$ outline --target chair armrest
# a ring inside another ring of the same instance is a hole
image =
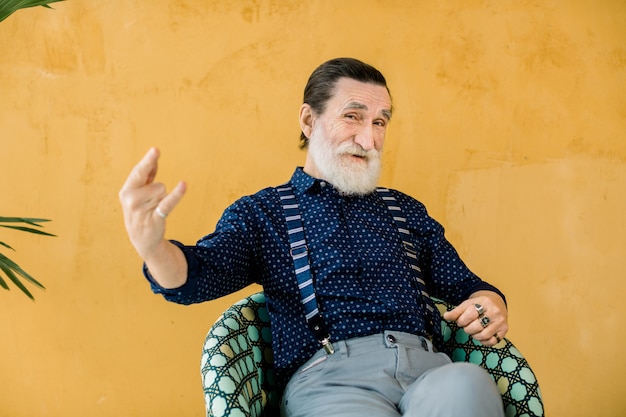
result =
[[[525,415],[543,417],[544,413],[543,401],[537,379],[527,361],[509,339],[505,338],[499,343],[493,347],[485,346],[472,338],[461,328],[454,323],[442,319],[441,328],[446,351],[454,362],[468,362],[476,364],[486,369],[496,383],[503,399],[506,416],[509,417]],[[454,308],[452,304],[433,298],[437,307],[441,314]]]

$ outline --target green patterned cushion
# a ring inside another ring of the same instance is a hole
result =
[[[278,416],[278,403],[280,394],[275,389],[269,318],[265,304],[264,294],[260,292],[243,299],[228,309],[216,322],[209,331],[204,346],[201,364],[202,379],[204,390],[207,416],[241,417]],[[522,417],[543,416],[543,403],[536,377],[517,348],[507,338],[495,347],[486,347],[475,341],[453,323],[442,321],[442,330],[447,349],[454,361],[465,361],[477,364],[486,369],[495,380],[502,395],[506,417]],[[439,309],[442,313],[453,306],[439,300],[435,300]]]
[[[488,371],[496,383],[502,396],[507,417],[521,417],[544,416],[544,411],[542,398],[536,377],[529,365],[518,349],[506,338],[494,347],[485,346],[472,338],[454,323],[441,320],[442,332],[447,352],[455,362],[465,361],[479,365]],[[446,310],[451,310],[455,306],[440,300],[434,300],[442,315]]]
[[[262,416],[266,408],[270,408],[278,403],[278,395],[274,387],[274,377],[269,318],[265,304],[264,293],[257,293],[240,301],[228,309],[216,322],[209,331],[205,341],[201,363],[201,368],[207,415],[218,417]]]

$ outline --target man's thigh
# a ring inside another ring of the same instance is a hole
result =
[[[284,417],[328,416],[357,417],[367,416],[376,417],[385,417],[400,416],[395,405],[402,395],[402,390],[394,380],[393,373],[389,375],[384,369],[395,369],[396,355],[393,349],[380,349],[373,352],[362,352],[349,356],[343,342],[339,342],[335,344],[337,350],[335,354],[327,356],[321,350],[296,372],[288,384],[283,396],[281,411]]]
[[[290,417],[323,416],[327,415],[334,416],[356,417],[367,416],[376,417],[401,416],[397,407],[405,392],[407,387],[429,369],[450,363],[449,359],[445,355],[434,353],[424,346],[419,337],[398,332],[388,331],[382,334],[335,343],[338,352],[329,356],[320,351],[296,372],[287,386],[283,397],[282,408],[283,416]]]

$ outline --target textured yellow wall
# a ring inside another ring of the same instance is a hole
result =
[[[0,237],[17,248],[14,258],[48,287],[46,291],[33,290],[38,301],[32,303],[16,290],[0,293],[0,416],[202,416],[203,404],[198,367],[204,333],[222,309],[252,288],[224,300],[188,307],[169,304],[150,294],[123,228],[117,192],[131,167],[152,144],[162,148],[161,178],[170,186],[180,179],[188,180],[190,191],[169,222],[168,234],[189,243],[212,229],[222,210],[238,196],[286,180],[304,156],[297,148],[297,113],[306,77],[318,63],[336,56],[356,56],[379,67],[388,77],[397,110],[388,136],[383,182],[420,198],[447,228],[449,236],[470,266],[509,295],[511,336],[538,374],[548,416],[618,416],[626,414],[623,377],[626,372],[624,294],[626,231],[626,2],[617,0],[479,1],[137,1],[104,2],[69,0],[48,9],[22,10],[0,24],[0,215],[40,216],[54,219],[46,228],[60,236],[46,239],[0,230]]]

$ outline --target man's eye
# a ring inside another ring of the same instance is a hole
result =
[[[346,114],[345,117],[350,119],[357,120],[358,118],[359,117],[355,114],[351,113],[350,114]]]

